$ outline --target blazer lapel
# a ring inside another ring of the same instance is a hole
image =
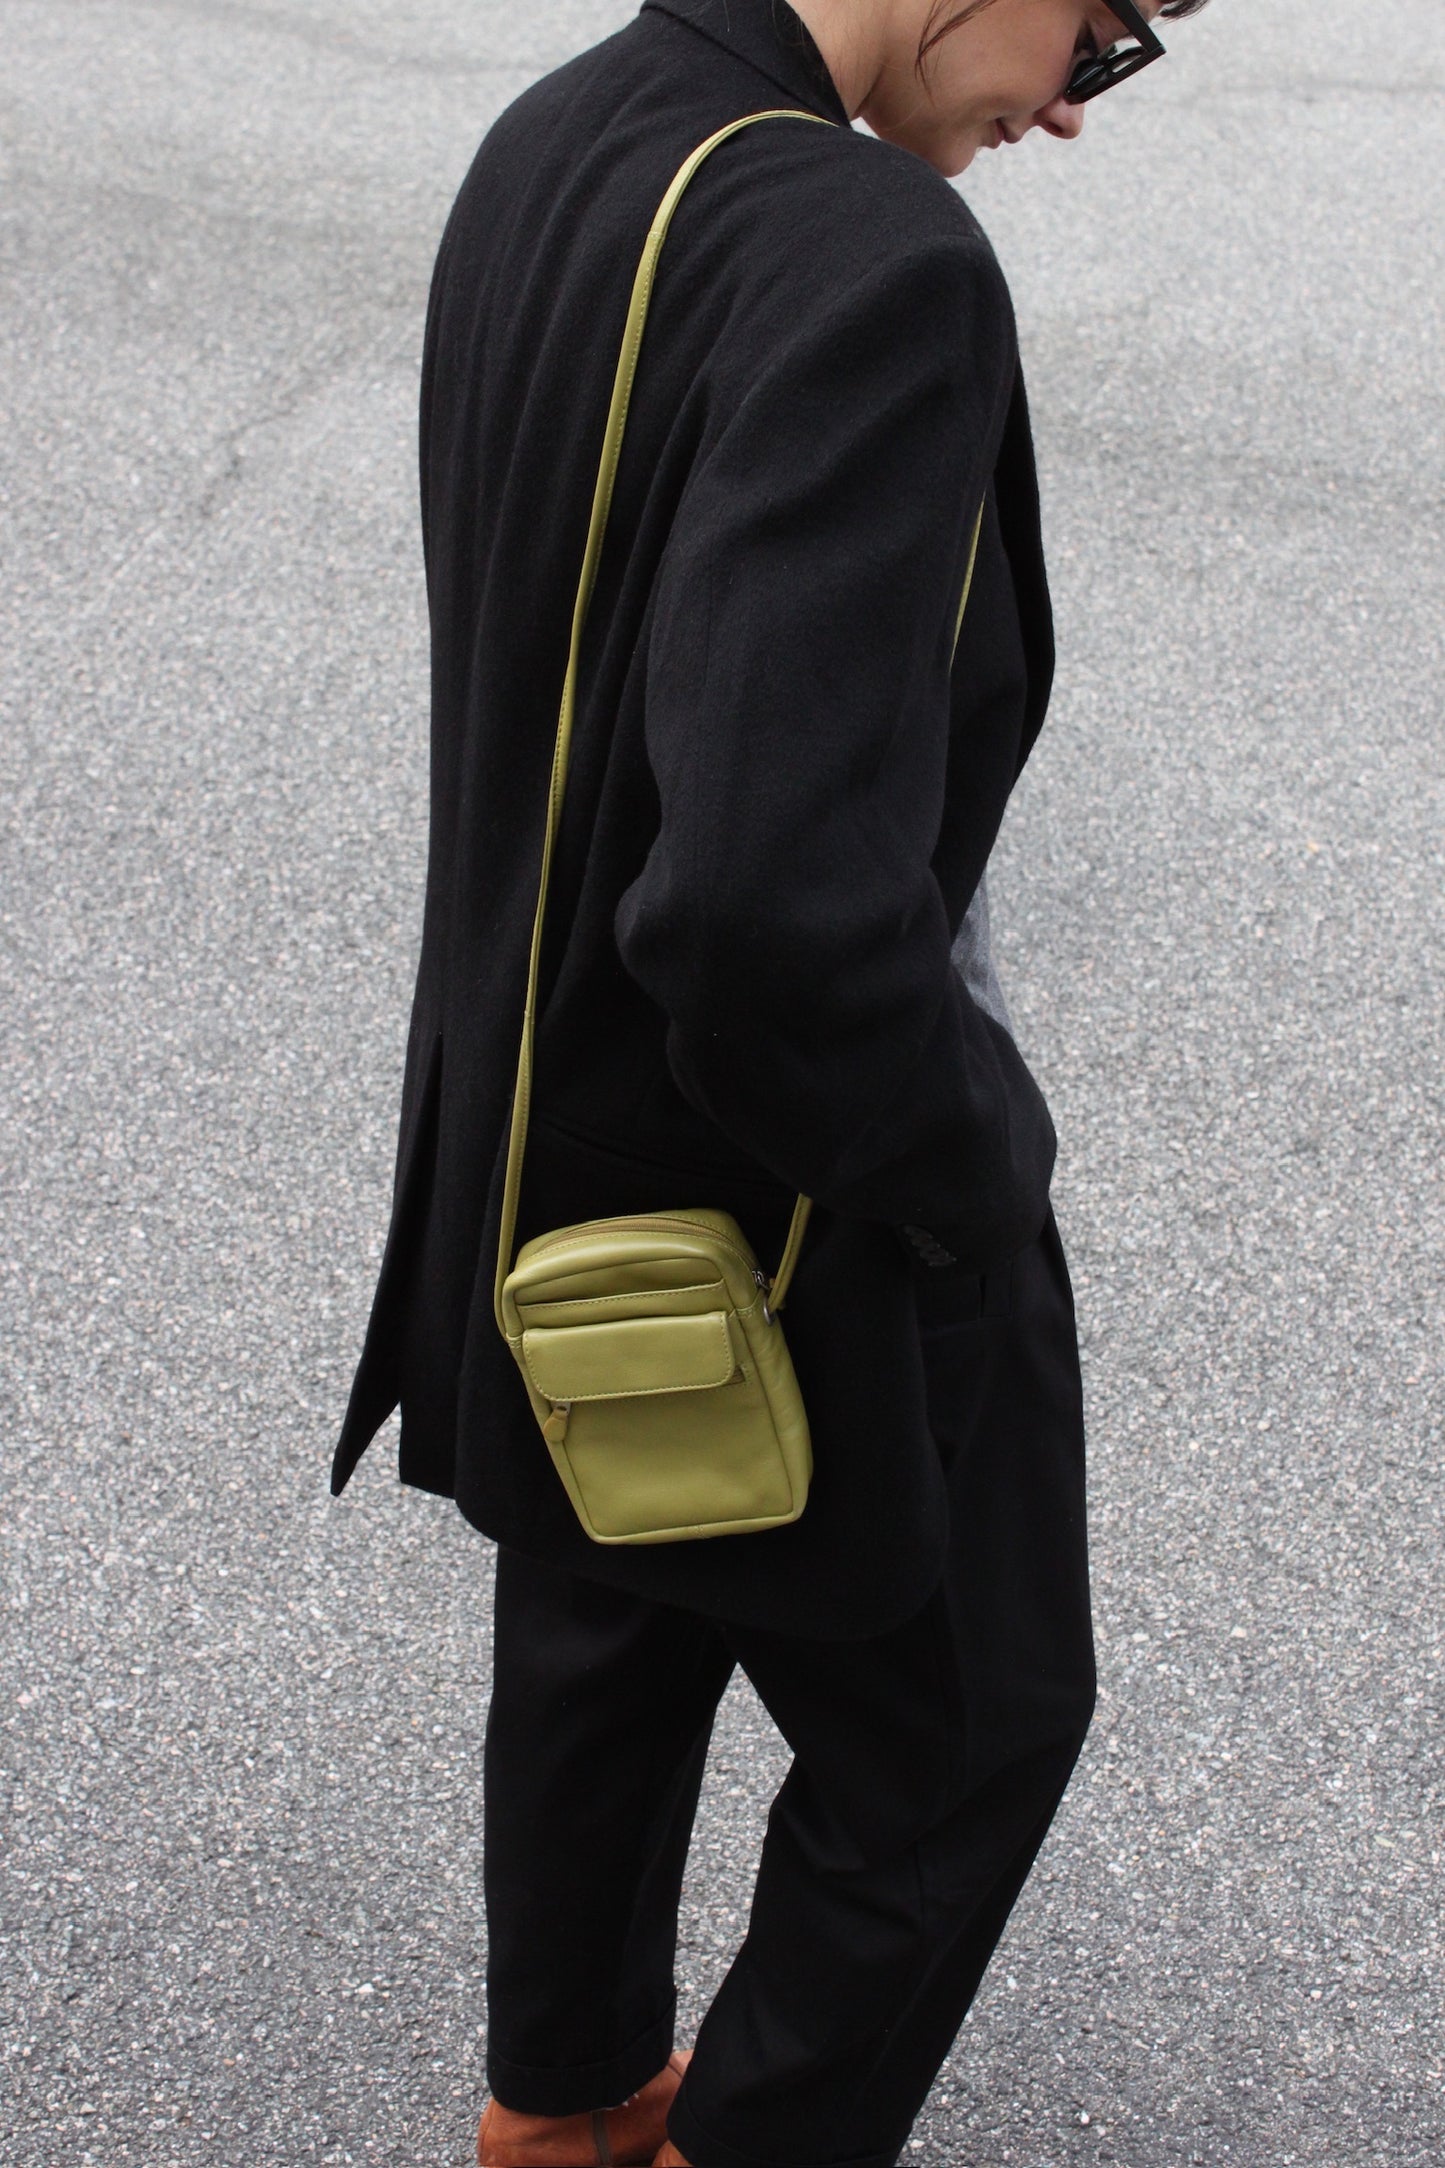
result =
[[[1013,579],[1028,672],[1028,685],[1016,768],[1021,771],[1041,730],[1049,702],[1055,659],[1052,610],[1043,552],[1036,466],[1022,368],[1017,370],[996,468],[996,495],[1002,538]]]

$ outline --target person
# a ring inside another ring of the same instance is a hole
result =
[[[1028,413],[1006,281],[951,176],[1033,129],[1075,138],[1088,100],[1160,54],[1153,18],[1192,12],[1201,0],[646,0],[631,24],[533,85],[495,120],[458,195],[437,254],[422,366],[421,507],[432,644],[431,820],[423,934],[406,1060],[390,1234],[332,1474],[336,1492],[398,1404],[402,1480],[448,1497],[496,1544],[494,1680],[483,1755],[489,2094],[477,2142],[482,2167],[657,2161],[718,2168],[895,2162],[965,2015],[1069,1779],[1093,1710],[1080,1378],[1070,1285],[1049,1198],[1055,1135],[992,976],[982,881],[1008,795],[1043,723],[1054,659]],[[563,1492],[492,1307],[509,1121],[559,697],[605,419],[634,269],[658,201],[688,152],[732,119],[782,108],[712,153],[679,204],[659,262],[586,637],[541,958],[533,1100],[516,1234],[699,1202],[733,1212],[761,1255],[780,1252],[797,1192],[815,1201],[788,1302],[787,1337],[812,1432],[815,1476],[802,1518],[764,1533],[645,1545],[592,1543]],[[687,2057],[676,2049],[673,1967],[680,1887],[715,1709],[740,1666],[793,1754],[766,1828],[748,1929]]]

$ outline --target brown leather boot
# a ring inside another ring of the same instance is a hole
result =
[[[659,2143],[665,2141],[667,2115],[690,2057],[688,2052],[674,2052],[662,2071],[622,2105],[568,2116],[553,2117],[523,2114],[491,2100],[482,2116],[477,2143],[478,2168],[642,2168],[653,2161]]]

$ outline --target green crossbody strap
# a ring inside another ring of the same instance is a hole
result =
[[[713,150],[746,126],[771,118],[798,118],[829,126],[839,125],[804,109],[782,108],[756,112],[725,125],[699,145],[682,164],[665,193],[652,222],[635,275],[611,397],[574,610],[551,775],[539,887],[531,940],[526,997],[511,1118],[494,1291],[494,1308],[499,1329],[506,1334],[501,1291],[511,1268],[531,1094],[537,987],[549,879],[564,797],[582,640],[604,539],[646,317],[661,249],[676,207],[698,168]],[[781,1308],[797,1262],[813,1200],[799,1194],[781,1259],[770,1288],[767,1308],[775,1315]],[[955,651],[971,581],[979,531],[976,525],[955,633]]]
[[[986,501],[986,496],[979,509],[972,533],[964,580],[956,620],[952,653],[955,658],[972,584],[980,541]]]

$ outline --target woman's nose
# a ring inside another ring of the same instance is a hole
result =
[[[1081,104],[1069,104],[1061,94],[1034,114],[1034,124],[1040,126],[1057,138],[1069,140],[1076,139],[1083,131],[1085,110]]]

